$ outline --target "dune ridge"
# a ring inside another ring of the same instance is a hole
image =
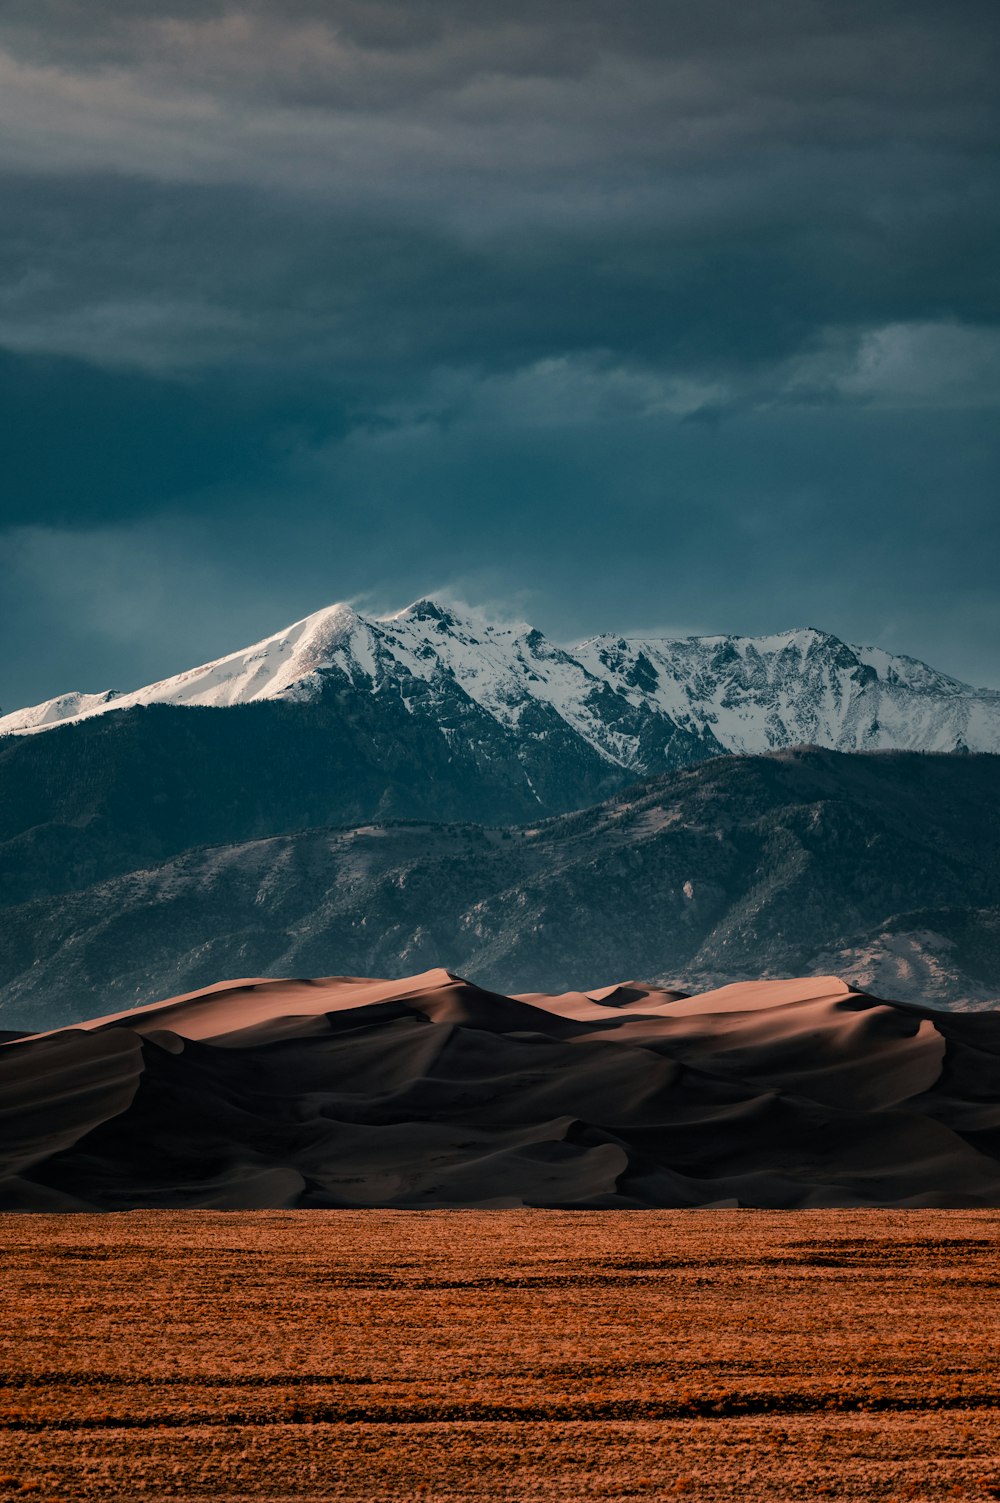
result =
[[[882,1001],[831,977],[735,984],[692,997],[635,982],[558,995],[493,993],[442,968],[400,979],[239,980],[0,1044],[0,1209],[42,1211],[178,1207],[657,1207],[1000,1206],[1000,1012],[960,1014]]]

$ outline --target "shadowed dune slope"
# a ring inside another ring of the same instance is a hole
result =
[[[960,1014],[880,1001],[829,977],[732,985],[691,998],[632,982],[589,992],[509,997],[484,990],[442,969],[399,980],[233,981],[129,1012],[0,1043],[0,1208],[28,1210],[120,1209],[134,1207],[419,1207],[954,1206],[1000,1206],[1000,1012]]]

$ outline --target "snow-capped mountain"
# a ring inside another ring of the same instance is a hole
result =
[[[679,640],[596,637],[576,649],[577,660],[630,701],[667,714],[680,728],[715,738],[727,752],[759,753],[807,743],[840,750],[999,751],[1000,747],[1000,692],[976,689],[908,657],[890,654],[878,648],[849,645],[822,631],[809,628],[761,637],[714,636]]]
[[[843,750],[887,749],[1000,751],[1000,692],[972,688],[913,659],[847,643],[813,628],[760,637],[695,637],[677,640],[598,636],[569,651],[553,644],[529,624],[492,621],[482,614],[423,599],[391,617],[366,617],[344,603],[328,607],[243,650],[129,693],[68,694],[0,718],[0,733],[27,734],[135,706],[158,704],[219,707],[263,700],[310,702],[341,686],[375,696],[388,695],[411,714],[435,722],[445,740],[470,734],[471,725],[491,721],[516,741],[576,737],[608,765],[639,775],[726,751],[754,753],[808,743]]]

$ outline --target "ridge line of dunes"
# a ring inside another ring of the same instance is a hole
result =
[[[962,1014],[882,1001],[830,977],[741,983],[693,996],[632,981],[588,991],[502,995],[439,968],[403,979],[234,980],[140,1008],[0,1042],[0,1209],[35,1211],[180,1207],[238,1209],[294,1207],[647,1207],[1000,1206],[1000,1011]]]

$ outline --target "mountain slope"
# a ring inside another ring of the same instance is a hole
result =
[[[632,983],[584,993],[501,996],[438,968],[394,982],[349,979],[226,983],[137,1012],[94,1019],[67,1030],[0,1044],[0,1210],[105,1210],[141,1207],[548,1206],[1000,1206],[996,1100],[1000,1086],[1000,1015],[948,1015],[859,995],[832,976],[738,987],[689,998]]]
[[[322,824],[355,824],[387,818],[516,822],[597,802],[629,779],[567,728],[525,738],[501,725],[461,692],[453,689],[444,727],[440,702],[432,715],[411,714],[398,691],[374,694],[330,682],[319,699],[259,701],[223,709],[191,709],[168,704],[141,706],[68,724],[42,736],[0,738],[0,906],[69,891],[148,865],[204,843],[234,843]]]
[[[1000,757],[798,751],[751,758],[719,758],[637,786],[591,809],[516,829],[469,824],[379,823],[352,829],[322,829],[194,850],[77,892],[8,907],[0,935],[0,1027],[36,1028],[210,984],[218,975],[398,974],[432,964],[443,953],[480,983],[506,990],[534,985],[557,991],[589,978],[640,975],[699,987],[762,974],[803,974],[837,965],[853,980],[887,979],[901,999],[946,1003],[1000,997]]]

